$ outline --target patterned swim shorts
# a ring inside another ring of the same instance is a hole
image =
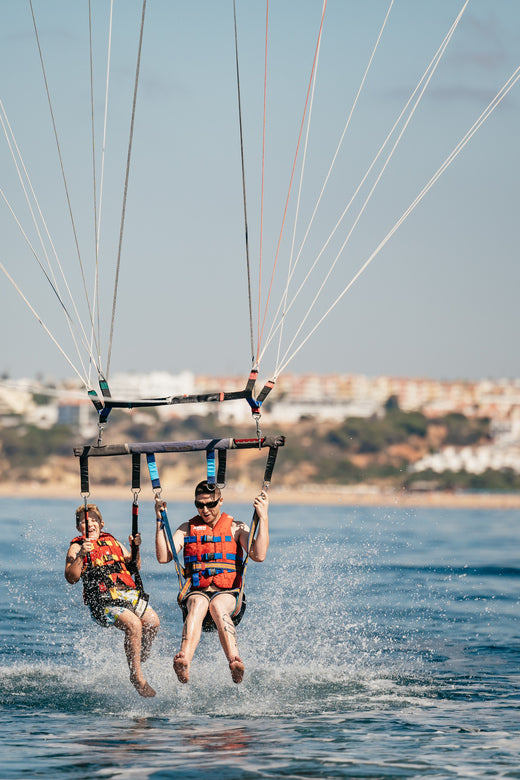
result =
[[[147,601],[141,598],[139,592],[134,589],[120,590],[112,587],[111,592],[112,598],[125,602],[125,606],[112,604],[112,601],[107,601],[107,604],[101,608],[102,620],[102,625],[107,626],[114,625],[118,617],[127,609],[134,613],[141,619],[147,607]],[[93,616],[95,622],[101,622]]]

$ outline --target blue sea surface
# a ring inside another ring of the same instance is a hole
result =
[[[248,607],[239,629],[239,648],[247,669],[243,685],[234,686],[216,634],[203,634],[187,686],[178,684],[171,661],[180,644],[181,614],[176,604],[177,582],[173,567],[157,565],[154,552],[154,514],[151,500],[141,500],[143,579],[163,626],[144,670],[158,696],[142,700],[129,683],[121,631],[96,627],[82,603],[81,585],[69,586],[63,576],[65,554],[74,532],[74,501],[0,499],[0,708],[0,778],[117,778],[121,780],[235,778],[520,778],[520,519],[518,511],[279,506],[271,495],[271,545],[266,562],[248,566]],[[131,494],[128,502],[102,502],[106,528],[125,541],[131,525]],[[175,526],[192,514],[191,506],[169,501],[170,522]],[[252,512],[247,506],[227,505],[228,512],[248,521]]]

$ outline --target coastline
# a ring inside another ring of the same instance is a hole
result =
[[[315,506],[352,506],[409,507],[464,508],[509,510],[520,509],[520,493],[487,493],[443,492],[429,491],[412,493],[396,490],[380,490],[369,487],[350,488],[337,486],[307,486],[296,491],[290,488],[278,487],[271,487],[269,493],[272,504]],[[19,483],[0,483],[0,498],[32,498],[77,500],[79,504],[82,499],[79,490],[74,489],[70,484],[41,484],[33,482]],[[99,486],[88,499],[94,502],[108,500],[130,500],[133,494],[130,488],[118,486]],[[242,486],[238,489],[230,487],[225,488],[225,498],[229,503],[250,504],[258,490],[256,486]],[[165,488],[162,494],[172,502],[191,502],[193,498],[193,488],[189,486],[175,488],[175,492]],[[153,499],[152,489],[148,486],[140,491],[140,500],[144,502]]]

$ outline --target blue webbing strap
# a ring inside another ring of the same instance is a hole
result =
[[[99,425],[105,425],[112,407],[110,404],[111,400],[111,395],[107,380],[103,376],[99,376],[99,385],[104,401],[100,401],[97,393],[93,390],[88,391],[88,394],[98,413],[99,421]]]
[[[183,580],[184,574],[184,570],[180,563],[175,547],[171,530],[167,515],[166,510],[162,508],[161,515],[162,527],[166,535],[170,545],[177,574],[179,582],[179,587],[181,592],[185,584]],[[158,498],[161,490],[160,480],[154,453],[147,453],[146,458],[153,489],[156,494]]]
[[[216,486],[216,465],[215,450],[211,449],[206,451],[207,471],[207,479],[208,487]]]

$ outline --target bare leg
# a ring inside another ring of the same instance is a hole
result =
[[[128,664],[130,671],[130,680],[140,695],[146,697],[152,697],[156,695],[155,691],[147,682],[143,675],[141,668],[141,649],[142,629],[141,620],[128,610],[126,610],[116,619],[115,626],[125,632],[124,646]]]
[[[158,633],[160,622],[158,617],[154,610],[148,607],[145,613],[141,619],[142,630],[141,647],[141,663],[145,662],[149,657],[151,650],[151,646]]]
[[[210,604],[210,612],[217,628],[221,645],[228,660],[233,682],[237,683],[241,683],[243,679],[245,667],[238,653],[237,634],[236,629],[231,618],[231,614],[235,607],[235,599],[230,593],[223,593],[213,598]]]
[[[197,646],[200,640],[203,620],[208,610],[209,603],[206,597],[201,594],[194,593],[187,600],[188,613],[184,623],[180,650],[174,657],[173,666],[178,679],[182,683],[187,683],[189,680],[189,672],[191,663]]]

